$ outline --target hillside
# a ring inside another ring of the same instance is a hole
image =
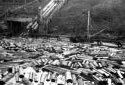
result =
[[[86,31],[87,21],[87,10],[91,10],[91,22],[92,26],[91,29],[93,32],[95,28],[96,30],[94,31],[97,31],[101,29],[104,29],[103,25],[107,27],[108,28],[107,31],[112,32],[110,31],[116,32],[118,36],[120,34],[124,34],[125,17],[124,13],[125,15],[125,1],[121,0],[69,0],[68,4],[66,5],[53,17],[52,22],[50,26],[55,27],[59,29],[60,28],[62,32],[63,27],[65,31],[71,31],[71,29],[77,29],[75,30],[79,32],[77,33],[81,33],[81,34]],[[117,31],[121,32],[118,34]]]
[[[107,32],[112,34],[115,35],[125,35],[124,33],[125,31],[124,27],[125,25],[125,1],[123,0],[68,0],[68,3],[65,4],[62,9],[57,12],[53,17],[50,23],[49,24],[50,31],[56,30],[56,33],[67,34],[71,34],[75,32],[78,36],[79,33],[80,35],[86,33],[87,23],[87,11],[90,10],[91,14],[91,25],[90,30],[92,35],[93,34],[103,29],[107,28],[105,32],[107,33]],[[50,1],[48,0],[41,0],[41,2],[37,2],[30,5],[22,9],[12,12],[11,16],[19,16],[23,17],[25,16],[29,16],[29,17],[37,15],[38,10],[38,6],[42,6],[42,8]]]

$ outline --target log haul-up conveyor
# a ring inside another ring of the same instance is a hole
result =
[[[29,33],[30,30],[34,30],[38,29],[39,26],[40,24],[45,25],[41,27],[43,27],[46,26],[55,13],[63,7],[61,6],[65,6],[63,5],[68,1],[66,0],[51,0],[42,10],[40,6],[39,9],[40,10],[38,16],[36,16],[34,20],[27,25],[27,29],[28,29],[27,33]],[[41,28],[39,28],[39,29],[43,29]]]

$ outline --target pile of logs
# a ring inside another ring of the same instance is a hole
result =
[[[15,60],[10,61],[7,63],[11,63],[7,69],[6,71],[0,71],[0,85],[125,85],[125,59],[123,53],[125,52],[121,49],[114,48],[110,48],[105,46],[92,46],[89,44],[74,43],[59,41],[51,41],[47,40],[49,41],[40,41],[43,42],[39,44],[38,48],[34,43],[33,45],[34,42],[30,44],[24,44],[18,45],[20,44],[5,41],[1,41],[1,47],[3,47],[5,51],[6,50],[14,50],[12,49],[8,49],[4,47],[13,48],[20,48],[18,51],[22,50],[26,52],[37,52],[43,54],[41,55],[37,55],[37,58],[31,58]],[[32,47],[33,51],[29,51],[28,49],[31,49]],[[15,61],[16,62],[20,63],[15,65]],[[5,65],[5,62],[1,63],[1,64]],[[14,51],[17,52],[17,50]]]

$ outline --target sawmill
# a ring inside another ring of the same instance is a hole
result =
[[[125,85],[125,29],[124,31],[125,23],[125,4],[124,0],[0,0],[0,85]]]

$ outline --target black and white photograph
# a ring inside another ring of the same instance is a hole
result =
[[[125,85],[125,0],[0,0],[0,85]]]

